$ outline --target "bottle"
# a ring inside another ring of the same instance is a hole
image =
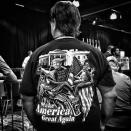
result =
[[[83,43],[84,42],[84,38],[82,38]]]
[[[98,48],[97,41],[96,39],[95,42],[95,48]]]
[[[87,37],[87,44],[89,44],[89,39]]]
[[[98,50],[100,50],[101,52],[100,41],[98,39],[98,47],[97,45]]]
[[[94,39],[92,37],[91,42],[93,47],[95,47]]]
[[[87,39],[89,40],[89,45],[93,45],[91,43],[91,38]]]

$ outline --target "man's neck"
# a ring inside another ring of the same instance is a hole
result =
[[[60,37],[65,36],[59,31],[55,31],[53,38],[56,39]]]

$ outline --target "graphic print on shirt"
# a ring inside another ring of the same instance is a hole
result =
[[[94,74],[95,70],[93,66],[91,66],[88,60],[89,51],[67,50],[61,50],[57,49],[53,51],[51,51],[47,54],[39,56],[39,63],[37,69],[37,73],[40,75],[37,90],[38,94],[37,95],[39,102],[37,106],[36,112],[41,115],[41,119],[46,122],[59,123],[63,124],[71,122],[75,122],[76,118],[82,115],[83,117],[82,121],[84,121],[87,116],[93,101],[93,95],[94,95],[92,87],[94,82],[93,79]]]

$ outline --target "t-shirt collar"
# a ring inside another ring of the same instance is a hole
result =
[[[55,40],[67,38],[76,38],[72,36],[60,36],[56,38],[55,39]]]

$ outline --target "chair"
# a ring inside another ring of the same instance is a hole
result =
[[[11,102],[12,102],[10,97],[8,96],[7,92],[7,88],[4,82],[3,83],[3,89],[4,87],[3,93],[1,97],[1,105],[2,111],[2,115],[5,116],[7,115],[7,111]]]
[[[11,123],[12,127],[12,131],[14,127],[14,117],[13,119],[14,115],[13,102],[14,102],[13,95],[14,91],[13,93],[13,88],[14,84],[18,84],[18,88],[20,88],[21,83],[22,79],[18,79],[17,83],[7,82],[9,83],[7,83],[3,81],[5,80],[1,81],[1,85],[3,88],[0,88],[1,89],[3,90],[1,91],[0,89],[0,97],[1,101],[0,99],[1,111],[1,115],[2,131],[3,131],[3,126],[4,128],[3,121],[3,117],[6,117],[8,113],[9,109],[11,109],[11,117],[12,121],[11,119],[12,125]],[[24,131],[24,121],[23,110],[23,106],[21,101],[21,97],[19,100],[20,100],[19,103],[22,107],[22,125],[23,131]]]

